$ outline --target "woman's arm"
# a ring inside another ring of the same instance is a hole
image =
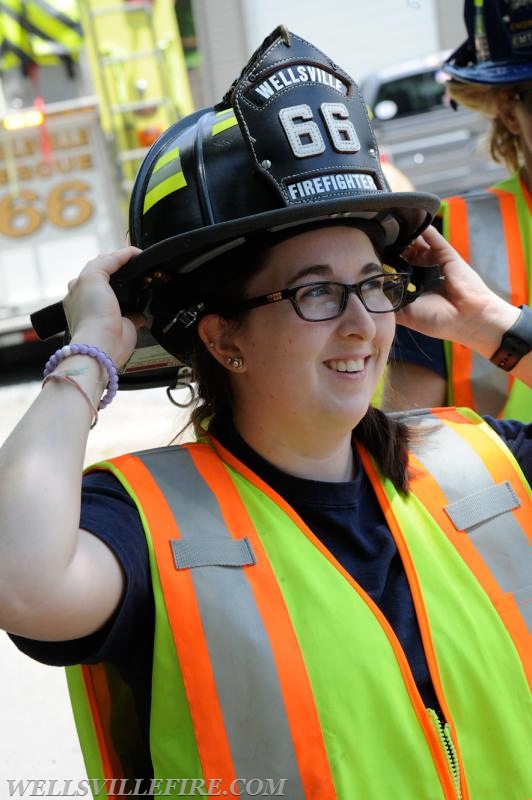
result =
[[[92,412],[84,395],[66,381],[49,381],[0,449],[0,627],[10,632],[34,639],[63,640],[84,636],[100,628],[117,607],[123,591],[123,578],[118,562],[109,548],[93,535],[79,529],[82,468]],[[77,279],[71,282],[64,304],[73,342],[94,345],[107,353],[117,365],[123,364],[133,350],[136,340],[136,325],[141,322],[122,318],[116,297],[109,285],[109,276],[139,252],[137,248],[128,247],[113,253],[100,256],[87,264]],[[59,365],[58,371],[68,370],[97,408],[105,387],[107,375],[97,360],[87,355],[73,355]]]
[[[469,266],[434,228],[430,227],[419,237],[406,254],[409,260],[419,265],[439,263],[445,277],[442,293],[424,295],[397,313],[397,322],[427,335],[456,342],[474,350],[489,360],[499,347],[503,336],[514,324],[520,315],[520,309],[508,303],[488,288],[477,272]],[[532,387],[532,352],[528,352],[512,370],[510,374]]]

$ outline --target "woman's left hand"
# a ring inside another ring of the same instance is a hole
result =
[[[467,264],[436,229],[431,226],[408,248],[404,255],[411,263],[422,266],[429,266],[437,263],[441,266],[444,279],[441,292],[422,295],[412,303],[395,314],[398,323],[430,336],[463,344],[489,358],[499,344],[502,333],[512,326],[519,315],[519,310],[505,301],[490,289],[475,270]]]

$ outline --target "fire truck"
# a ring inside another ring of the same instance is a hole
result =
[[[151,142],[170,124],[194,109],[174,4],[171,0],[4,0],[0,5],[0,350],[37,339],[30,321],[30,312],[63,299],[69,280],[95,255],[124,245],[126,235],[128,198],[138,166]]]

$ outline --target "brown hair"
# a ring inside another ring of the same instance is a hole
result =
[[[398,491],[405,493],[408,489],[407,467],[409,440],[409,430],[406,424],[371,406],[354,431],[354,438],[364,445],[375,461],[382,474],[391,480]],[[218,421],[232,417],[233,396],[228,371],[212,356],[199,337],[195,337],[191,358],[192,374],[197,386],[196,392],[197,400],[191,414],[189,423],[199,438],[210,425],[215,429]],[[247,281],[263,267],[268,254],[268,247],[252,253],[248,250],[246,254],[246,280],[235,280],[224,288],[223,295],[219,296],[217,303],[219,309],[235,307],[245,298]],[[236,328],[248,311],[230,318]]]
[[[510,173],[516,171],[520,166],[522,154],[522,147],[520,137],[510,132],[500,117],[497,108],[497,101],[506,98],[510,98],[515,89],[511,85],[495,86],[491,84],[462,83],[451,79],[447,84],[447,93],[455,102],[480,113],[491,120],[491,128],[487,141],[487,146],[490,154],[494,161],[505,164]]]

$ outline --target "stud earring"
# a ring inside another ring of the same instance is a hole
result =
[[[242,368],[244,361],[243,363],[243,358],[240,356],[228,356],[226,359],[226,363],[228,366],[232,366],[233,368],[238,369]]]

